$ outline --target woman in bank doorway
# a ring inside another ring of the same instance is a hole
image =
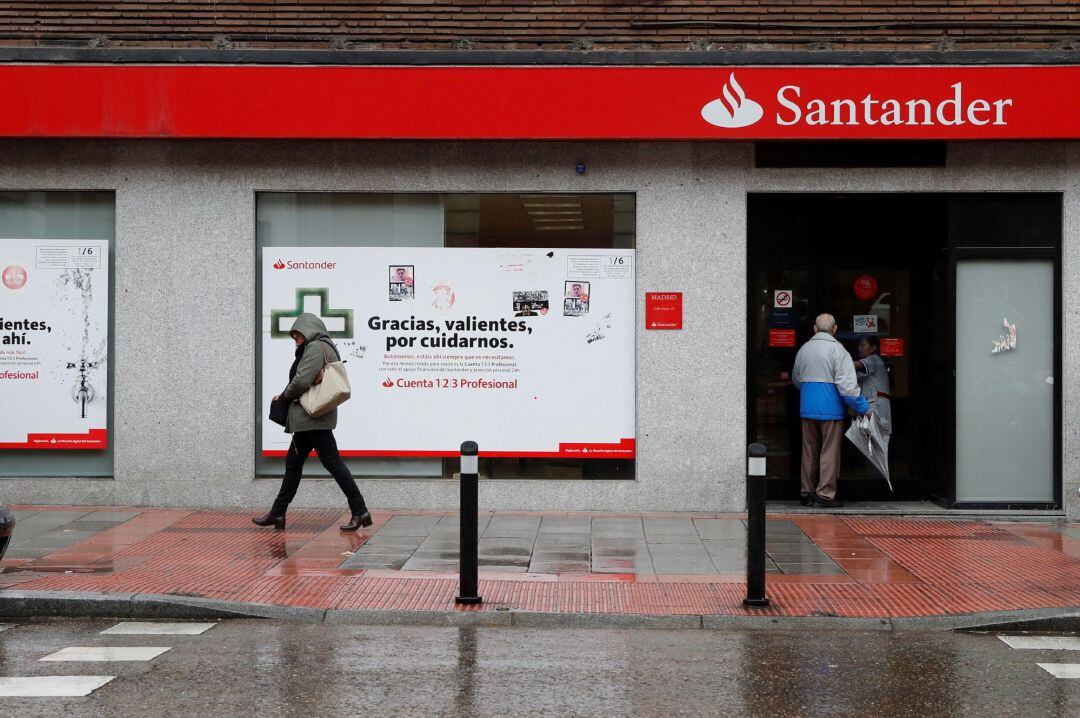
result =
[[[866,336],[859,341],[858,349],[861,359],[855,362],[856,373],[861,395],[869,403],[871,411],[876,415],[881,429],[886,436],[891,435],[891,402],[889,368],[880,354],[880,342],[877,336]],[[878,478],[879,471],[871,465],[871,473]]]
[[[314,383],[327,362],[326,351],[331,352],[335,358],[341,359],[337,349],[330,339],[325,324],[313,314],[303,313],[296,319],[289,332],[296,344],[295,359],[289,370],[289,383],[279,397],[289,402],[285,431],[293,435],[285,462],[285,475],[277,497],[269,513],[251,520],[258,526],[273,526],[279,530],[284,530],[286,512],[298,489],[304,464],[312,450],[316,452],[322,464],[334,478],[347,499],[351,513],[351,522],[339,527],[343,531],[354,531],[373,524],[362,495],[351,473],[342,460],[333,433],[337,423],[337,408],[316,418],[304,411],[299,399]]]

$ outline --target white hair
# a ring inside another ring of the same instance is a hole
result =
[[[834,329],[836,325],[836,319],[830,314],[825,313],[818,315],[815,321],[815,329],[820,332],[831,333]]]

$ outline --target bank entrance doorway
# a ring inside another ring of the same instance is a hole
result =
[[[769,450],[769,499],[798,499],[802,436],[798,392],[789,379],[796,352],[812,335],[815,316],[826,312],[836,316],[839,340],[856,360],[860,342],[876,345],[887,371],[892,417],[889,463],[892,491],[851,443],[843,441],[839,495],[844,501],[931,500],[950,507],[1060,507],[1060,281],[1061,197],[1048,194],[905,194],[752,194],[748,201],[749,278],[748,285],[748,431],[750,440],[764,442]]]

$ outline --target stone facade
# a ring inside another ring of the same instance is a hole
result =
[[[637,479],[633,481],[484,481],[480,496],[485,508],[535,510],[743,510],[746,427],[746,197],[754,191],[838,191],[849,192],[1048,191],[1064,193],[1064,496],[1069,515],[1080,518],[1080,354],[1080,307],[1070,290],[1080,279],[1080,143],[954,143],[944,169],[754,169],[751,143],[453,143],[81,141],[8,140],[0,143],[0,189],[113,190],[116,198],[115,285],[114,479],[0,478],[0,499],[7,502],[192,506],[268,506],[278,481],[255,478],[255,194],[259,191],[439,192],[572,191],[635,192],[637,199],[638,292],[680,289],[685,292],[685,330],[675,332],[637,332]],[[457,503],[457,483],[439,479],[363,479],[361,485],[373,507],[450,508]],[[332,480],[309,480],[298,495],[297,506],[338,506],[342,500]],[[687,266],[709,281],[686,282]],[[216,387],[212,394],[187,391],[194,386]],[[588,162],[588,174],[574,172],[578,161]]]

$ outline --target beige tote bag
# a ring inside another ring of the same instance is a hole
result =
[[[347,400],[351,397],[351,387],[344,364],[338,357],[335,361],[331,361],[328,353],[327,343],[321,341],[325,364],[313,384],[300,398],[301,405],[308,414],[314,417],[325,415]]]

